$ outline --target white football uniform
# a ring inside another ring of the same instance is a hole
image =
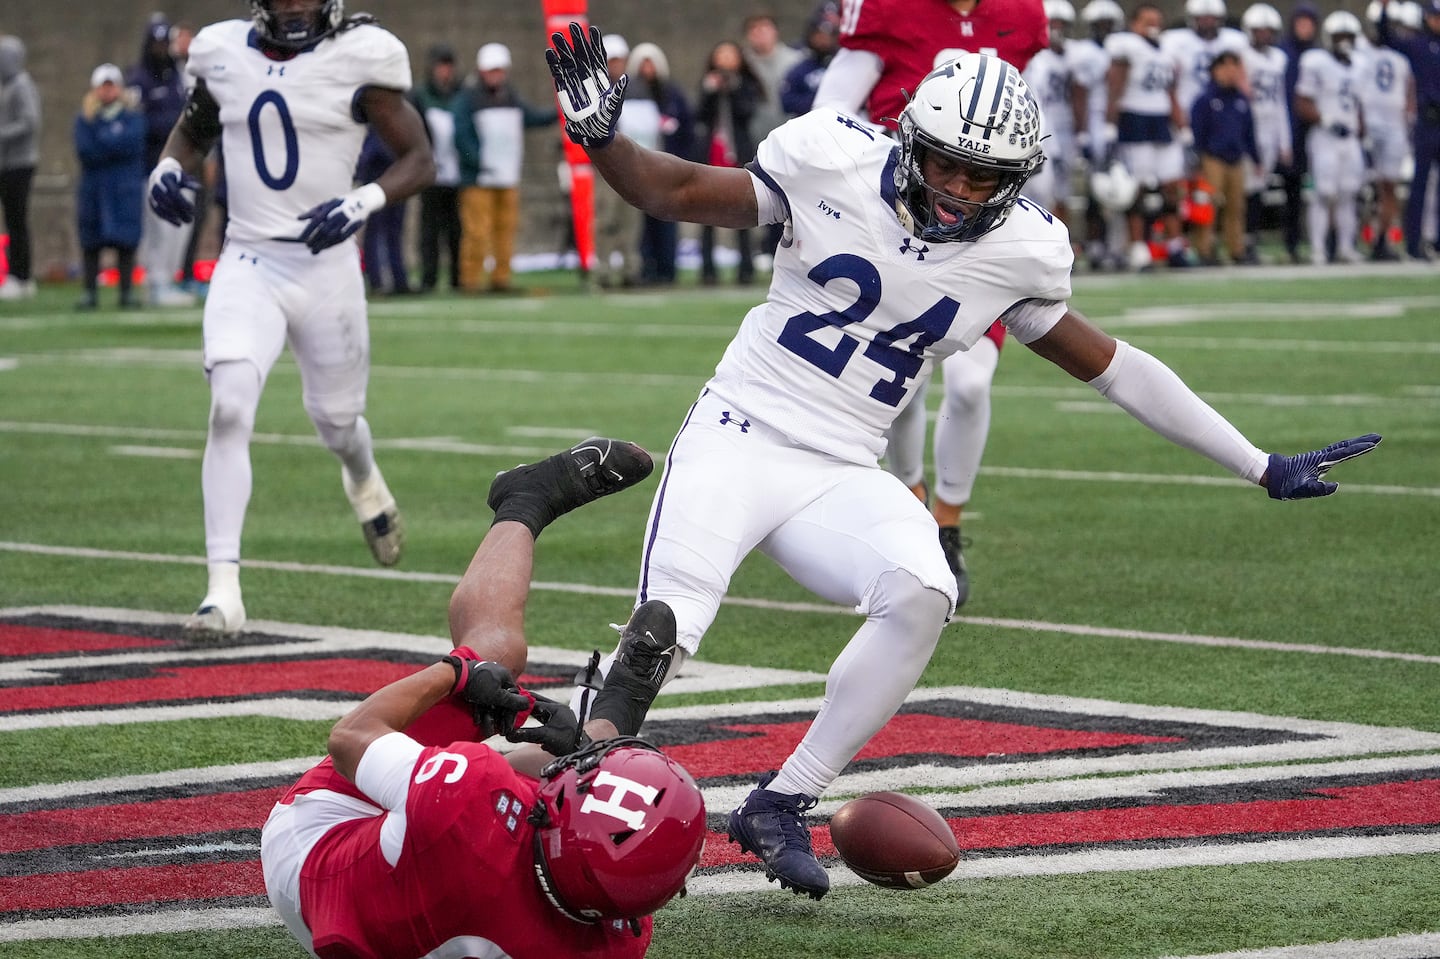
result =
[[[878,468],[887,429],[938,359],[973,345],[999,317],[1022,343],[1042,337],[1065,312],[1072,258],[1066,227],[1040,206],[1022,199],[1001,226],[974,242],[928,243],[915,238],[896,217],[893,174],[900,150],[894,142],[837,112],[820,110],[790,121],[766,137],[751,168],[764,209],[783,210],[765,221],[788,219],[787,240],[779,247],[767,300],[750,310],[671,447],[646,534],[639,599],[663,599],[675,610],[680,645],[695,652],[741,559],[757,547],[818,596],[865,610],[877,581],[887,571],[902,570],[955,601],[955,579],[943,558],[930,513],[893,474]]]
[[[1108,96],[1106,85],[1106,77],[1110,64],[1110,58],[1103,45],[1090,38],[1084,38],[1069,42],[1066,47],[1066,56],[1070,59],[1072,82],[1086,91],[1087,113],[1086,129],[1090,135],[1092,143],[1100,141],[1103,137]]]
[[[1277,166],[1282,153],[1293,153],[1289,106],[1287,102],[1285,80],[1288,58],[1284,51],[1273,45],[1261,50],[1248,46],[1241,55],[1250,89],[1250,97],[1260,161],[1259,170],[1252,172],[1247,188],[1250,193],[1262,189],[1268,176]]]
[[[286,60],[270,59],[258,46],[249,20],[230,20],[203,28],[193,39],[187,69],[206,86],[219,108],[228,198],[227,244],[218,262],[204,311],[205,368],[233,359],[253,362],[264,377],[289,339],[302,371],[307,405],[351,415],[363,407],[368,363],[365,299],[357,244],[351,240],[313,255],[298,239],[306,224],[299,215],[350,190],[367,126],[356,113],[360,90],[370,86],[406,91],[411,83],[407,49],[392,33],[370,23],[349,28]]]
[[[1159,46],[1133,31],[1112,34],[1106,38],[1106,50],[1112,61],[1128,63],[1126,83],[1119,102],[1119,158],[1134,178],[1150,187],[1180,180],[1184,174],[1184,152],[1171,131],[1171,92],[1175,83],[1176,68],[1173,60]]]
[[[1217,54],[1227,50],[1240,54],[1250,46],[1248,38],[1242,31],[1222,26],[1216,36],[1208,40],[1201,37],[1190,27],[1181,27],[1164,31],[1161,36],[1161,47],[1176,65],[1176,96],[1187,117],[1194,101],[1210,82],[1210,65]]]
[[[1329,197],[1352,195],[1359,192],[1363,182],[1364,164],[1359,134],[1361,115],[1357,94],[1357,60],[1353,58],[1350,63],[1342,62],[1324,48],[1308,49],[1300,58],[1295,93],[1314,100],[1320,116],[1320,122],[1314,125],[1307,134],[1307,152],[1315,191],[1319,195]]]
[[[1042,126],[1041,146],[1047,159],[1045,164],[1025,185],[1025,194],[1049,209],[1063,208],[1068,202],[1071,157],[1075,155],[1074,113],[1071,99],[1073,86],[1073,67],[1068,51],[1073,44],[1067,44],[1065,52],[1061,53],[1047,47],[1034,55],[1024,69],[1023,75],[1041,108]]]
[[[1411,64],[1402,53],[1387,47],[1372,47],[1356,55],[1356,81],[1365,127],[1365,138],[1369,147],[1370,170],[1377,179],[1398,182],[1411,157],[1410,131],[1413,125],[1406,113],[1412,75]]]

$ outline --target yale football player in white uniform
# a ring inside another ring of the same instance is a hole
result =
[[[150,181],[150,203],[156,213],[176,224],[194,219],[192,175],[221,132],[229,197],[227,234],[203,313],[204,362],[211,389],[209,427],[202,469],[209,582],[207,593],[185,628],[201,634],[234,634],[246,621],[239,583],[240,538],[252,484],[249,442],[264,381],[288,340],[301,370],[304,405],[322,441],[342,462],[342,483],[377,562],[390,566],[399,560],[403,531],[395,502],[375,462],[370,430],[364,416],[369,357],[366,303],[354,234],[372,212],[414,193],[432,181],[434,167],[422,120],[403,95],[412,80],[407,50],[399,40],[364,17],[344,18],[342,0],[249,0],[253,19],[216,22],[194,37],[187,67],[196,84]],[[398,159],[377,182],[349,190],[367,124],[379,132]]]
[[[1227,10],[1224,0],[1186,0],[1187,25],[1164,31],[1160,39],[1161,48],[1174,60],[1176,67],[1176,96],[1181,108],[1187,116],[1195,100],[1210,82],[1210,64],[1219,53],[1227,50],[1239,54],[1250,45],[1244,32],[1224,25]]]
[[[1277,167],[1289,167],[1293,160],[1292,130],[1285,81],[1289,57],[1276,44],[1283,34],[1283,20],[1279,11],[1268,3],[1254,3],[1244,11],[1241,22],[1251,42],[1242,54],[1249,90],[1260,163],[1251,170],[1247,183],[1247,225],[1251,247],[1249,259],[1259,262],[1254,250],[1262,213],[1262,194]]]
[[[1356,247],[1358,228],[1358,197],[1363,184],[1364,162],[1361,143],[1363,118],[1358,96],[1358,62],[1354,45],[1361,32],[1360,20],[1347,11],[1334,11],[1322,23],[1323,46],[1305,51],[1300,57],[1295,93],[1297,115],[1313,125],[1308,132],[1306,144],[1313,184],[1308,206],[1308,227],[1312,264],[1326,264],[1326,234],[1334,226],[1336,259],[1356,263],[1362,258]]]
[[[1268,455],[1252,445],[1156,359],[1100,331],[1068,308],[1072,254],[1065,226],[1019,192],[1040,162],[1040,113],[1018,70],[996,57],[969,53],[926,76],[901,116],[898,144],[838,111],[815,110],[772,131],[746,169],[709,167],[641,148],[614,130],[627,79],[609,80],[599,29],[572,25],[570,39],[557,34],[548,55],[570,138],[585,147],[597,170],[624,198],[655,216],[739,228],[783,222],[786,226],[767,300],[750,310],[672,444],[646,529],[638,599],[667,604],[676,615],[677,661],[696,651],[741,560],[757,548],[825,600],[854,606],[865,620],[831,668],[824,704],[800,745],[730,816],[729,833],[787,887],[819,898],[829,878],[812,854],[803,814],[899,707],[925,668],[954,603],[956,586],[937,540],[935,521],[902,481],[878,466],[886,429],[937,359],[975,344],[998,317],[1019,341],[1093,387],[1156,431],[1285,499],[1332,493],[1318,473],[1378,443],[1374,434],[1300,456]]]

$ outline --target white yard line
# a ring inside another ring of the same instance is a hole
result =
[[[1036,632],[1051,632],[1100,638],[1148,641],[1275,652],[1342,656],[1365,659],[1391,660],[1440,665],[1440,656],[1389,650],[1268,641],[1229,637],[1121,629],[1099,626],[1020,619],[960,615],[951,622],[975,626]],[[368,567],[355,567],[246,559],[246,568],[303,574],[455,585],[458,575]],[[142,562],[203,566],[207,560],[201,557],[0,541],[0,552],[8,552],[107,561]],[[728,596],[722,602],[727,605],[777,611],[855,616],[852,608],[830,604]],[[563,582],[533,581],[532,590],[634,599],[634,588]]]
[[[1191,956],[1182,959],[1431,959],[1440,954],[1440,931],[1365,940],[1351,940]]]

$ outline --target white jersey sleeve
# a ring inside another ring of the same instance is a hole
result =
[[[1028,301],[1068,299],[1072,255],[1065,226],[1040,206],[1022,198],[1002,224],[976,241],[956,243],[927,242],[914,236],[897,217],[894,175],[899,149],[895,142],[839,111],[817,110],[783,125],[764,139],[749,170],[776,199],[762,200],[761,209],[788,210],[787,234],[776,253],[774,273],[766,301],[749,311],[706,387],[747,417],[777,429],[798,443],[851,462],[870,464],[884,451],[886,430],[938,359],[973,345],[994,322]]]
[[[187,69],[204,82],[219,106],[229,205],[228,235],[240,241],[296,240],[302,229],[301,213],[349,190],[367,127],[359,105],[361,92],[369,86],[405,92],[411,83],[407,50],[395,36],[373,24],[355,25],[286,60],[272,60],[258,48],[249,21],[231,20],[206,27],[195,36]]]

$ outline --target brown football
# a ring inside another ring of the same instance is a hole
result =
[[[831,837],[838,854],[850,869],[869,882],[886,888],[913,889],[926,887],[948,876],[958,865],[961,851],[947,822],[930,806],[907,794],[885,791],[865,795],[844,804],[830,820]]]

